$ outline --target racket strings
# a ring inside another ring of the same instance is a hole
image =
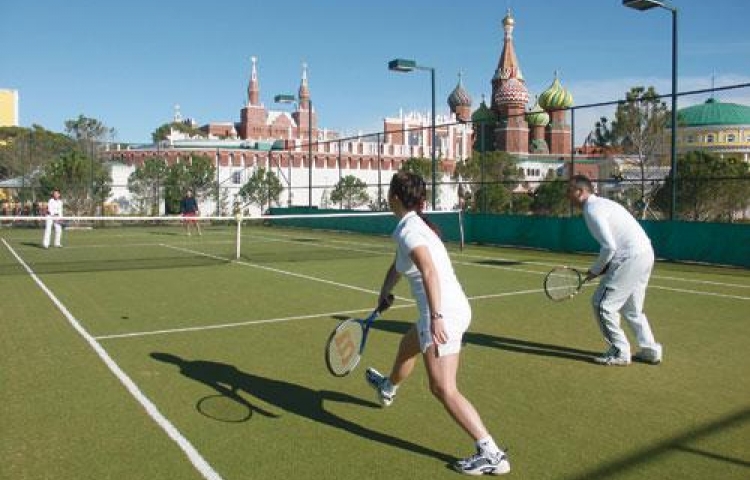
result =
[[[350,320],[342,324],[334,333],[327,344],[326,359],[330,370],[336,375],[344,375],[353,369],[359,361],[360,355],[359,351],[363,336],[362,326],[356,321]]]
[[[545,291],[550,298],[557,299],[561,299],[569,297],[577,293],[580,287],[581,281],[580,276],[575,270],[564,268],[552,270],[547,276],[545,280]]]

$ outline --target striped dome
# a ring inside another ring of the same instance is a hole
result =
[[[541,94],[538,100],[538,104],[545,110],[555,110],[569,108],[573,105],[573,97],[561,84],[558,77],[556,76],[551,86]]]
[[[724,103],[716,101],[714,98],[710,98],[705,103],[684,108],[678,110],[678,125],[687,126],[740,125],[750,125],[750,107],[733,103]]]
[[[523,82],[516,78],[509,78],[503,82],[503,84],[496,95],[495,102],[498,104],[528,104],[529,96],[528,90]]]
[[[459,80],[457,85],[451,93],[448,98],[448,103],[452,110],[462,106],[467,107],[471,107],[472,100],[470,96],[463,87],[462,83],[461,74],[459,74]]]

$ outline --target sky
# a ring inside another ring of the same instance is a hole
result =
[[[212,122],[239,122],[240,110],[245,104],[252,57],[257,57],[261,102],[273,111],[289,109],[272,103],[275,94],[298,92],[303,63],[307,63],[310,93],[320,126],[346,135],[382,131],[383,119],[414,110],[429,115],[431,102],[429,72],[419,71],[406,74],[388,71],[387,62],[395,58],[405,58],[435,69],[437,114],[448,113],[447,98],[458,82],[458,72],[476,110],[484,94],[489,101],[491,82],[503,45],[502,20],[509,8],[515,20],[514,44],[531,99],[549,87],[557,71],[563,86],[571,92],[577,105],[619,100],[634,85],[654,86],[659,94],[671,94],[672,12],[659,8],[643,12],[624,7],[620,0],[381,0],[374,2],[351,0],[264,0],[182,1],[40,0],[29,2],[9,0],[0,7],[0,89],[18,89],[20,126],[38,124],[51,131],[64,132],[64,122],[82,115],[97,119],[116,131],[116,142],[148,143],[155,128],[171,121],[177,104],[183,117],[193,118],[200,125]],[[678,12],[678,92],[750,83],[750,34],[747,26],[748,0],[670,0]],[[612,111],[591,109],[576,115],[576,140],[581,140],[601,115]],[[716,93],[716,99],[750,105],[750,88]],[[707,95],[680,98],[679,108],[707,100]]]

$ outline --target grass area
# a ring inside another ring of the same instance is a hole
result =
[[[0,229],[0,324],[2,406],[0,413],[0,478],[152,479],[385,478],[457,478],[445,464],[472,451],[472,443],[429,394],[424,368],[419,366],[390,409],[381,409],[362,377],[366,364],[387,371],[401,335],[415,318],[405,281],[397,288],[398,301],[374,326],[363,362],[351,376],[340,379],[328,375],[323,359],[324,341],[340,320],[369,312],[394,250],[389,238],[258,227],[243,230],[241,259],[235,261],[234,229],[207,227],[202,237],[186,237],[178,226],[165,227],[66,231],[63,249],[40,249],[41,229]],[[459,380],[463,392],[476,406],[494,436],[511,450],[512,478],[565,480],[669,478],[690,479],[746,479],[750,474],[750,387],[748,373],[750,270],[658,262],[645,306],[657,339],[665,345],[665,362],[659,366],[634,364],[626,368],[600,367],[589,360],[605,348],[589,308],[588,291],[566,303],[550,303],[540,289],[544,274],[554,265],[588,266],[591,256],[472,246],[460,251],[451,245],[454,267],[472,301],[474,320],[466,337]],[[145,399],[178,434],[170,436],[138,399]],[[121,378],[131,380],[138,394],[125,387]]]

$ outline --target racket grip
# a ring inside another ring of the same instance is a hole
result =
[[[377,309],[378,312],[381,313],[388,309],[393,303],[395,298],[393,294],[389,294],[386,298],[381,301],[378,306]]]

